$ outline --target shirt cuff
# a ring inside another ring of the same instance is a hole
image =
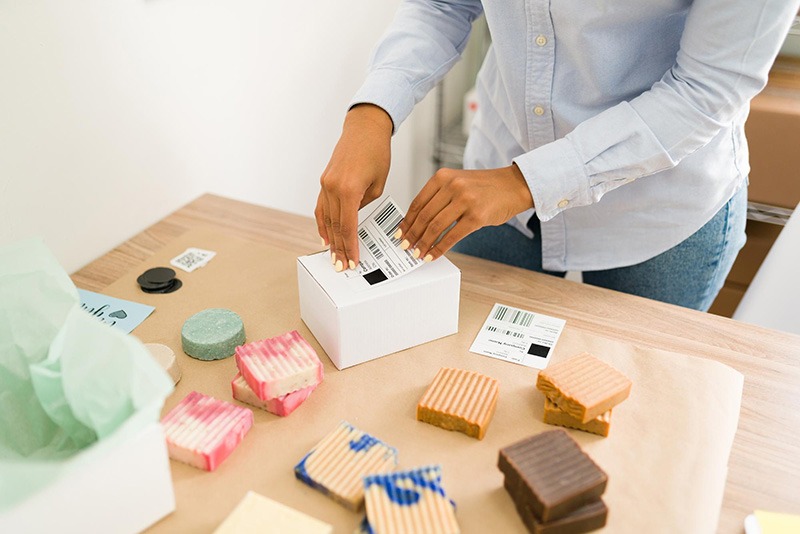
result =
[[[589,189],[589,179],[583,162],[570,141],[566,137],[542,146],[513,159],[525,178],[534,201],[536,213],[543,223],[568,208],[591,204]]]
[[[372,104],[380,107],[388,113],[393,123],[393,135],[397,131],[400,125],[410,114],[415,104],[412,89],[406,78],[401,72],[388,69],[380,69],[370,72],[366,79],[349,104],[348,109],[358,104]]]

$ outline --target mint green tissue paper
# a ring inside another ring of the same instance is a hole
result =
[[[93,456],[133,436],[158,420],[164,400],[173,390],[173,384],[167,373],[156,363],[139,340],[101,323],[81,309],[76,289],[67,275],[41,241],[32,240],[0,247],[0,513],[60,477],[92,460]]]
[[[46,455],[68,454],[76,449],[69,439],[50,419],[37,400],[30,375],[30,364],[42,361],[47,357],[50,344],[63,324],[69,311],[79,302],[77,291],[69,277],[41,240],[32,239],[0,247],[0,458],[35,455],[46,448]]]

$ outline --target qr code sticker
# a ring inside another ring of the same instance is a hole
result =
[[[187,272],[191,272],[205,265],[214,257],[216,253],[212,251],[205,250],[194,248],[188,248],[185,252],[174,258],[170,262],[170,264]]]

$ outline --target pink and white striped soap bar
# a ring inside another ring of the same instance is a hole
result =
[[[239,444],[252,426],[254,417],[251,410],[192,391],[161,420],[165,432],[169,454],[172,459],[209,471],[215,470],[231,453]]]
[[[248,385],[241,373],[238,373],[231,383],[233,398],[279,416],[288,416],[307,399],[316,387],[316,385],[310,386],[274,399],[264,400],[259,399],[253,391]]]
[[[260,400],[274,399],[305,388],[318,385],[323,379],[323,366],[315,351],[296,330],[279,336],[249,343],[236,347],[236,363],[246,382]]]

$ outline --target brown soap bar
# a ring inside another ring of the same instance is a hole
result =
[[[586,505],[565,517],[545,523],[539,521],[529,507],[518,508],[518,513],[531,534],[581,534],[601,528],[606,524],[608,509],[602,500],[597,500]]]
[[[612,409],[585,423],[563,411],[554,403],[549,399],[545,397],[544,414],[544,422],[548,424],[572,428],[599,435],[604,437],[608,436],[610,429]]]
[[[498,466],[506,477],[506,488],[519,506],[529,506],[536,517],[542,522],[549,522],[566,516],[600,497],[604,492],[607,482],[607,475],[583,452],[575,441],[563,430],[552,430],[525,439],[500,450]]]
[[[564,361],[550,366],[539,373],[536,386],[540,390],[562,410],[584,423],[596,418],[629,397],[632,383],[627,377],[611,366],[588,353],[583,353]]]
[[[449,368],[441,368],[417,405],[417,419],[424,422],[449,430],[457,430],[471,437],[483,439],[496,407],[499,389],[497,380],[473,371]]]

